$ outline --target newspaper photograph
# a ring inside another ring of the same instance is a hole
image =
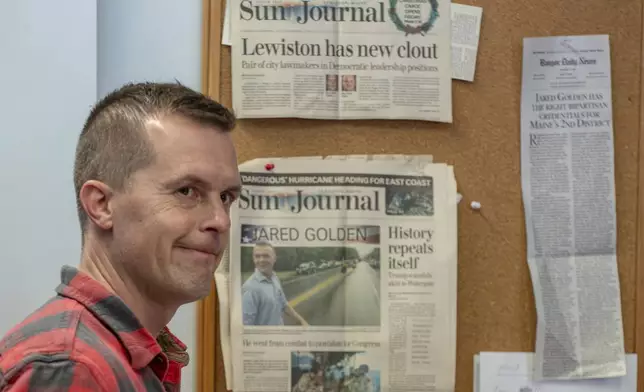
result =
[[[239,118],[302,118],[336,120],[355,119],[389,119],[452,122],[451,2],[446,0],[241,0],[230,2],[230,30],[233,109]]]
[[[536,354],[534,363],[536,379],[580,379],[617,377],[625,375],[626,370],[620,289],[616,252],[616,224],[611,72],[609,39],[607,35],[585,36],[524,38],[521,108],[521,175],[527,234],[527,254],[536,302],[537,318]]]
[[[431,156],[372,159],[353,156],[334,159],[304,158],[276,159],[274,171],[266,172],[262,158],[240,165],[243,190],[231,213],[231,241],[228,257],[217,272],[220,279],[228,273],[229,329],[223,340],[230,342],[228,374],[233,379],[226,384],[234,391],[404,392],[422,390],[453,392],[455,383],[456,344],[457,234],[456,183],[451,165],[431,163]]]
[[[294,351],[291,355],[291,392],[301,392],[320,391],[319,385],[325,385],[328,391],[383,391],[380,384],[380,366],[381,358],[363,352],[335,351],[300,352]],[[351,377],[344,377],[348,373]]]
[[[335,230],[324,228],[302,228],[307,241],[323,240],[337,242],[351,241],[351,246],[300,247],[270,247],[269,235],[269,231],[277,228],[254,225],[242,225],[242,243],[249,244],[254,243],[253,247],[241,247],[242,287],[242,309],[244,325],[277,325],[294,324],[342,326],[380,326],[380,284],[379,265],[380,261],[379,226],[340,227]],[[276,304],[279,308],[286,306],[293,319],[283,322],[282,313],[261,305],[261,293],[257,289],[257,282],[274,273],[281,283],[285,302]],[[351,308],[347,309],[345,298],[352,298]],[[309,287],[317,287],[321,281],[320,291],[311,292]],[[279,266],[272,264],[272,253],[275,253],[275,261],[279,261]],[[314,298],[324,298],[324,302],[317,304]],[[300,308],[299,313],[291,311],[289,307]],[[292,235],[299,229],[291,227]]]

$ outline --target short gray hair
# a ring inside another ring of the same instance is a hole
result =
[[[154,162],[155,156],[154,150],[143,130],[147,121],[151,119],[160,119],[165,116],[178,115],[201,124],[212,126],[225,132],[230,131],[235,127],[236,120],[234,114],[222,105],[203,94],[177,83],[162,83],[145,82],[127,84],[104,97],[92,109],[84,125],[77,144],[74,167],[74,183],[79,221],[83,232],[86,227],[88,217],[80,202],[80,191],[84,183],[91,180],[98,180],[117,190],[122,190],[129,177],[135,172]]]

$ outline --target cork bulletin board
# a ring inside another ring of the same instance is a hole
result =
[[[611,47],[618,235],[617,245],[626,351],[644,354],[644,240],[644,203],[639,184],[644,183],[644,156],[640,159],[642,124],[642,40],[643,0],[601,1],[543,0],[539,1],[463,0],[456,2],[483,7],[483,17],[475,83],[453,81],[454,124],[411,121],[333,121],[290,119],[240,120],[234,135],[240,163],[257,157],[354,154],[433,154],[434,160],[454,165],[459,191],[464,198],[459,207],[458,311],[456,392],[470,392],[473,384],[473,355],[481,351],[533,351],[536,328],[536,313],[526,255],[525,224],[521,193],[520,162],[520,111],[522,38],[532,36],[609,34]],[[231,88],[230,47],[220,45],[225,0],[204,0],[203,91],[228,107],[232,105]],[[214,290],[212,295],[199,304],[197,346],[197,383],[199,392],[225,391],[224,371],[218,342],[216,298]],[[639,359],[639,391],[644,391],[644,358]],[[471,200],[479,201],[483,208],[476,213],[468,208]]]

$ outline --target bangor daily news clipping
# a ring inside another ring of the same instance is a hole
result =
[[[278,392],[401,392],[426,390],[452,392],[455,384],[457,265],[457,201],[456,184],[452,166],[411,159],[381,161],[355,158],[346,160],[287,158],[280,159],[274,172],[266,172],[264,165],[268,160],[254,160],[240,166],[244,189],[231,212],[232,229],[229,256],[217,273],[229,274],[227,290],[222,308],[229,324],[222,334],[223,357],[228,359],[229,387],[237,392],[273,391]]]
[[[232,80],[233,109],[239,118],[287,117],[321,119],[399,119],[452,122],[451,3],[446,0],[240,0],[231,2]]]

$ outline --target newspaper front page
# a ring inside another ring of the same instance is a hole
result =
[[[240,167],[244,189],[241,197],[231,214],[233,225],[227,266],[217,273],[229,272],[231,385],[234,391],[407,392],[426,390],[452,392],[454,388],[456,349],[456,270],[457,252],[456,185],[452,166],[432,163],[429,156],[383,160],[352,156],[341,159],[278,159],[273,173],[264,169],[264,160],[251,161]]]
[[[528,259],[536,301],[538,321],[536,342],[535,377],[539,379],[568,379],[613,377],[624,376],[626,368],[619,281],[616,257],[616,224],[610,52],[608,35],[590,36],[524,38],[521,125],[521,166],[523,197],[526,216]]]
[[[226,386],[227,390],[233,390],[231,333],[230,312],[230,261],[228,252],[226,252],[215,274],[216,286],[218,294],[220,320],[220,341],[224,366]],[[433,163],[433,155],[374,154],[366,155],[353,155],[309,156],[267,159],[264,163],[260,160],[255,160],[253,164],[264,168],[267,163],[281,166],[282,162],[292,166],[300,161],[309,163],[312,161],[323,160],[339,161],[361,165],[365,162],[377,161],[386,163],[394,161],[405,170],[415,170],[422,171],[426,165]],[[457,193],[457,204],[460,200],[460,195]],[[453,308],[456,309],[456,303]]]
[[[239,118],[290,117],[320,119],[401,119],[452,122],[451,16],[449,0],[240,0],[231,2],[232,82],[233,108]]]

